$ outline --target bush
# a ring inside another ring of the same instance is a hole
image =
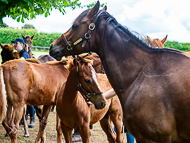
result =
[[[32,36],[35,35],[35,37],[34,37],[32,45],[35,46],[50,47],[50,44],[56,39],[61,36],[61,33],[50,33],[52,34],[46,33],[39,33],[34,29],[20,29],[4,28],[0,28],[0,43],[5,44],[10,44],[12,40],[16,39],[17,38],[22,38],[21,34],[25,35],[24,36],[28,35]]]

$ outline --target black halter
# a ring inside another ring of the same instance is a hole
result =
[[[87,33],[85,33],[85,35],[81,38],[80,38],[73,43],[71,44],[70,45],[66,38],[64,34],[62,34],[62,38],[65,44],[68,51],[70,51],[73,57],[74,59],[75,57],[75,55],[73,50],[74,46],[75,46],[81,42],[85,40],[89,43],[90,49],[88,54],[91,54],[92,48],[90,40],[91,36],[91,30],[92,32],[95,28],[95,23],[97,19],[99,16],[103,11],[99,11],[96,15],[91,24],[89,25]]]
[[[103,94],[103,92],[89,93],[83,88],[79,80],[78,73],[76,68],[75,66],[75,71],[77,79],[78,86],[79,90],[81,90],[85,93],[85,97],[83,94],[81,94],[87,103],[88,102],[90,101],[89,98],[91,98],[93,96]]]

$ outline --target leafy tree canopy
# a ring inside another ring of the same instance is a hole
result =
[[[81,7],[81,4],[79,0],[0,0],[0,23],[3,23],[2,19],[7,16],[11,17],[19,22],[20,20],[23,24],[24,23],[24,19],[32,19],[36,17],[36,15],[42,14],[46,14],[45,15],[46,18],[49,14],[50,16],[50,10],[51,12],[53,8],[57,9],[64,14],[65,14],[65,9],[66,7],[70,7],[73,9],[75,9],[77,7]]]
[[[21,28],[24,29],[34,29],[36,28],[32,25],[30,24],[26,24]]]

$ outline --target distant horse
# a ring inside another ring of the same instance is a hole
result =
[[[166,34],[166,36],[163,40],[155,39],[151,40],[149,36],[147,36],[147,40],[149,45],[155,48],[157,47],[160,48],[164,48],[164,43],[166,42],[167,36]],[[182,52],[183,54],[189,57],[190,57],[190,52]]]
[[[139,39],[127,28],[118,23],[116,19],[108,13],[99,9],[100,4],[98,0],[93,8],[84,11],[78,16],[69,30],[53,42],[50,48],[50,55],[54,57],[73,55],[84,53],[91,51],[96,52],[100,57],[108,78],[111,84],[119,98],[123,109],[125,126],[130,133],[139,141],[145,143],[189,143],[190,141],[190,93],[190,59],[182,54],[180,51],[164,48],[152,48]],[[88,41],[85,46],[83,44],[84,40]]]
[[[32,41],[35,35],[34,34],[31,38],[28,34],[26,37],[22,34],[21,35],[22,37],[25,42],[25,44],[29,45],[28,46],[28,50],[27,51],[29,55],[30,58],[33,58],[31,47],[32,47]]]
[[[101,74],[97,75],[91,64],[87,60],[83,58],[79,58],[79,61],[75,60],[75,65],[71,62],[69,63],[68,68],[70,71],[69,75],[65,84],[65,88],[63,94],[64,95],[59,96],[56,103],[56,108],[59,119],[57,122],[57,142],[62,143],[62,130],[64,135],[66,143],[72,143],[72,132],[73,128],[76,128],[85,143],[89,142],[90,131],[89,126],[90,125],[100,121],[101,126],[106,134],[110,143],[115,143],[117,140],[117,143],[123,143],[123,137],[121,133],[122,127],[122,115],[123,115],[121,106],[118,97],[116,96],[111,99],[107,100],[107,104],[103,109],[99,110],[95,109],[95,105],[88,105],[85,100],[82,96],[78,91],[78,85],[77,78],[80,79],[80,83],[86,84],[82,86],[93,87],[96,82],[96,77],[98,77],[98,83],[103,91],[104,92],[112,88],[105,74]],[[110,117],[116,127],[117,139],[116,139],[114,130],[110,121]],[[76,69],[77,67],[77,75],[76,73]],[[81,91],[79,87],[79,91]],[[61,128],[60,126],[61,123]]]
[[[164,48],[164,43],[166,42],[167,38],[168,35],[167,34],[165,38],[161,40],[159,39],[155,39],[151,40],[149,36],[147,36],[147,40],[149,45],[152,47],[157,48],[157,47],[160,48]]]
[[[1,65],[3,74],[2,77],[4,79],[5,87],[7,93],[8,105],[7,113],[9,126],[6,122],[2,123],[10,137],[12,142],[17,142],[17,135],[19,126],[19,122],[22,116],[22,113],[25,103],[36,106],[40,105],[44,105],[42,118],[38,135],[35,142],[38,142],[42,135],[44,131],[45,127],[47,123],[47,118],[49,114],[52,105],[55,105],[55,101],[58,95],[62,93],[63,89],[63,85],[67,78],[69,71],[63,66],[67,63],[65,61],[55,62],[40,64],[31,63],[24,60],[14,60],[8,61]],[[105,100],[102,95],[98,95],[99,100],[96,100],[97,96],[91,98],[92,102],[98,107],[102,109],[104,104],[102,104]],[[13,113],[11,118],[12,107],[14,108]]]

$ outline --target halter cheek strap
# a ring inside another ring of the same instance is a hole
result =
[[[62,34],[62,38],[65,44],[68,51],[70,51],[73,57],[74,59],[75,57],[75,53],[74,55],[73,47],[80,43],[81,42],[86,40],[89,44],[90,48],[89,53],[91,54],[92,47],[91,44],[90,40],[91,36],[91,30],[92,32],[95,28],[95,23],[97,19],[99,16],[103,11],[102,10],[98,12],[90,25],[89,25],[87,33],[85,33],[85,35],[81,38],[80,38],[73,43],[71,44],[69,44],[64,34]],[[81,44],[84,46],[86,45]]]

